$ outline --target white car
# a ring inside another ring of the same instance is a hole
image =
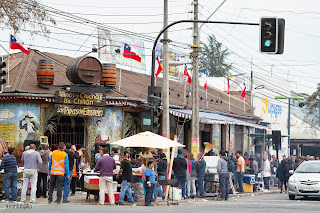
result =
[[[313,196],[320,196],[320,161],[319,160],[315,161],[306,161],[302,163],[290,177],[288,181],[288,190],[289,198],[290,200],[294,200],[296,195],[297,196],[302,196],[306,197]]]

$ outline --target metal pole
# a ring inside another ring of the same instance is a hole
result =
[[[251,80],[250,78],[251,81],[250,86],[251,100],[251,106],[253,106],[253,85],[254,87],[253,82],[253,76],[252,61],[252,56],[251,58]]]
[[[168,37],[168,33],[167,29],[164,33],[163,40],[163,113],[162,120],[163,118],[162,125],[162,135],[167,138],[169,138],[170,134],[170,130],[169,109],[169,59],[168,42],[169,42]],[[164,21],[163,25],[165,28],[168,24],[168,0],[164,0]]]
[[[288,158],[290,155],[290,121],[291,111],[290,113],[291,109],[291,105],[290,107],[291,103],[291,98],[288,98]]]
[[[198,38],[198,23],[194,22],[193,43],[194,47],[193,50],[195,54],[193,54],[193,70],[192,91],[192,152],[196,157],[200,149],[199,143],[199,99],[198,95],[199,87],[199,80],[198,53],[197,54],[199,41]],[[198,0],[194,0],[194,20],[198,20]]]
[[[265,141],[266,137],[265,139],[266,130],[264,128],[263,146],[262,151],[262,156],[260,156],[260,165],[262,169],[263,167],[263,157],[265,154]]]

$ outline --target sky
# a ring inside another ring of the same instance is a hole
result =
[[[253,64],[252,68],[253,72],[271,75],[275,78],[291,82],[291,89],[297,92],[311,93],[315,91],[320,78],[319,70],[320,66],[320,27],[320,20],[319,1],[311,0],[300,1],[296,0],[270,0],[266,1],[260,0],[227,0],[209,20],[246,22],[259,23],[261,16],[275,16],[279,18],[284,18],[286,22],[284,55],[267,55],[259,52],[259,26],[240,26],[216,24],[206,24],[202,26],[200,33],[200,40],[205,43],[208,35],[215,35],[218,41],[232,53],[227,60],[233,64],[232,74],[241,74],[245,76],[250,76],[251,66],[251,59]],[[146,62],[146,70],[139,70],[143,73],[150,73],[151,61],[151,52],[152,42],[163,26],[163,1],[155,0],[140,0],[136,1],[124,0],[115,1],[105,0],[71,0],[67,1],[59,0],[38,0],[43,4],[93,21],[98,23],[102,23],[106,26],[126,30],[144,35]],[[51,14],[58,24],[54,26],[47,24],[51,32],[48,37],[33,34],[34,27],[26,27],[30,32],[22,31],[16,34],[18,41],[23,42],[25,46],[45,52],[51,52],[76,57],[89,53],[92,46],[98,43],[96,26],[55,14]],[[180,24],[170,28],[169,37],[173,42],[169,45],[183,56],[187,56],[191,52],[192,38],[192,24]],[[192,19],[193,15],[192,10],[191,0],[169,0],[169,22],[185,19]],[[224,0],[199,0],[199,19],[207,19],[214,10],[221,4]],[[9,35],[12,31],[1,23],[0,42],[5,48],[9,47]],[[274,85],[271,89],[283,93],[281,86]],[[189,57],[182,57],[180,61],[190,63]],[[5,54],[5,50],[0,49],[0,54]],[[12,49],[10,53],[18,52]],[[98,57],[96,53],[89,54]]]

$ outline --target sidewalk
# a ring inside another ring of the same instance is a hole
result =
[[[76,196],[69,196],[68,199],[71,202],[66,204],[62,203],[60,205],[96,205],[99,203],[98,202],[94,200],[94,196],[90,194],[90,203],[86,202],[86,198],[87,194],[79,191],[77,191],[75,195]],[[179,201],[179,204],[184,204],[188,203],[199,202],[216,201],[217,199],[217,194],[209,193],[207,193],[205,198],[198,198],[182,200]],[[268,194],[262,191],[257,191],[259,192],[240,194],[231,194],[229,195],[230,199],[233,198],[235,199],[244,196],[251,196]],[[40,197],[42,198],[37,198],[37,203],[40,204],[48,204],[48,198],[46,198]],[[276,187],[270,187],[270,194],[280,193],[280,190]],[[143,202],[135,202],[135,204],[130,204],[125,202],[124,205],[126,206],[139,205],[143,205]],[[58,205],[54,202],[56,199],[56,191],[54,191],[53,196],[53,201],[51,205]],[[163,205],[167,205],[167,202],[156,200],[159,201],[157,205],[161,206]],[[27,202],[25,203],[29,203],[30,197],[31,196],[27,196]],[[110,205],[109,203],[105,202],[105,205]],[[19,195],[18,200],[21,199]]]

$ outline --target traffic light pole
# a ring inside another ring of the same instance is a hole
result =
[[[169,28],[177,24],[182,23],[204,23],[223,24],[243,25],[248,25],[259,26],[259,23],[255,23],[237,22],[231,22],[219,21],[199,20],[180,20],[175,22],[174,22],[166,26],[160,31],[155,40],[153,45],[152,52],[152,57],[151,76],[151,86],[150,90],[151,96],[154,96],[155,78],[155,53],[156,45],[162,34]],[[153,118],[154,114],[152,109],[150,113],[151,117],[152,127],[152,131],[154,131],[153,125],[154,117]],[[149,103],[152,107],[153,108],[153,103]],[[199,133],[199,129],[195,130],[192,131],[198,131]],[[169,111],[170,110],[167,110],[167,114]],[[197,127],[199,128],[199,124]]]

